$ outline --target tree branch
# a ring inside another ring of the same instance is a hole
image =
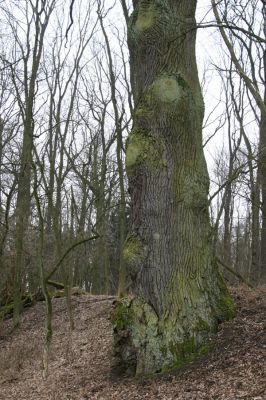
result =
[[[67,256],[73,249],[82,244],[96,239],[100,237],[99,233],[95,235],[88,238],[83,239],[77,242],[76,242],[69,247],[62,256],[51,271],[46,278],[46,282],[48,282],[48,280],[50,280],[54,273],[55,273],[62,263]]]

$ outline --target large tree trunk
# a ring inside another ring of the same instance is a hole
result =
[[[132,80],[135,104],[134,126],[127,143],[126,164],[132,198],[132,231],[125,244],[124,255],[131,275],[134,297],[122,300],[115,307],[112,318],[114,326],[114,349],[117,361],[127,372],[135,374],[150,373],[166,370],[189,361],[206,348],[206,341],[211,332],[216,331],[218,323],[234,315],[234,306],[223,282],[218,273],[211,249],[211,232],[209,220],[207,199],[209,180],[202,147],[202,123],[204,108],[198,77],[195,55],[195,17],[196,0],[140,0],[134,2],[134,11],[129,21],[128,34],[132,73]]]

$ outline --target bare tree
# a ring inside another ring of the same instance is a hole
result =
[[[266,153],[266,137],[265,120],[266,116],[265,93],[265,61],[266,57],[265,40],[265,3],[258,0],[246,1],[236,4],[231,5],[227,2],[222,1],[218,3],[214,0],[212,0],[212,5],[216,21],[218,25],[221,35],[230,55],[233,64],[239,76],[244,82],[248,90],[248,94],[254,103],[253,108],[256,116],[258,108],[260,114],[259,121],[260,127],[259,140],[258,163],[258,176],[262,197],[261,210],[262,218],[260,256],[260,272],[261,280],[265,282],[266,260],[266,222],[265,218],[266,212]],[[255,253],[258,250],[253,247],[253,262],[255,262]],[[254,229],[258,222],[254,221]],[[253,196],[256,194],[253,189]],[[257,198],[253,201],[257,202]]]

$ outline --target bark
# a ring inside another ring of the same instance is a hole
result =
[[[47,279],[46,280],[43,260],[44,246],[44,221],[42,213],[41,205],[38,194],[37,172],[35,167],[33,167],[34,177],[34,182],[33,193],[36,203],[38,215],[39,223],[39,238],[38,261],[42,293],[45,299],[46,311],[45,327],[46,329],[44,343],[42,365],[43,363],[43,377],[47,379],[48,373],[48,367],[50,348],[51,343],[53,334],[52,323],[52,301],[50,293],[48,289],[48,282],[53,283]]]
[[[258,170],[259,178],[261,185],[262,206],[261,207],[262,218],[261,239],[261,244],[260,263],[261,283],[266,283],[266,112],[261,111],[260,132],[259,154],[258,165]],[[264,105],[266,108],[266,47],[264,44],[263,59],[263,73],[264,91],[263,95]],[[264,4],[262,9],[264,20],[264,36],[266,39],[266,5]]]
[[[232,197],[232,188],[230,184],[226,196],[224,212],[224,225],[223,246],[223,257],[227,263],[231,264],[231,228],[230,230],[231,224],[231,217]]]
[[[114,350],[116,362],[126,372],[137,375],[164,371],[190,361],[197,355],[206,350],[207,339],[211,333],[216,331],[218,323],[234,315],[234,305],[218,272],[211,245],[211,233],[207,199],[209,180],[202,145],[202,124],[204,108],[198,77],[195,55],[195,15],[196,1],[140,0],[135,2],[134,9],[129,21],[128,32],[135,111],[133,128],[127,142],[126,165],[132,202],[132,227],[124,248],[124,255],[132,281],[133,297],[123,299],[115,305],[112,317],[114,328]]]
[[[24,253],[25,237],[28,224],[28,220],[30,212],[30,193],[31,171],[33,140],[33,98],[31,98],[24,129],[20,170],[18,180],[18,190],[16,208],[16,254],[15,269],[14,292],[14,313],[13,320],[14,326],[18,325],[20,321],[19,315],[21,310],[21,291],[22,277],[25,261]]]
[[[250,189],[251,213],[251,243],[250,247],[251,251],[251,259],[248,263],[249,271],[249,278],[253,283],[257,284],[259,280],[260,264],[260,188],[258,179],[255,175],[253,161],[254,157],[251,144],[246,133],[243,124],[243,122],[237,113],[238,119],[248,153],[248,158],[247,162],[249,171]]]
[[[262,217],[261,238],[261,243],[260,250],[261,248],[260,261],[260,273],[261,283],[266,283],[266,115],[262,114],[261,117],[260,136],[259,159],[258,172],[261,185],[261,194],[262,200],[261,211]],[[265,105],[266,103],[266,90],[265,92]],[[265,73],[266,71],[266,64],[265,66]]]
[[[93,290],[95,294],[106,294],[109,290],[109,280],[107,264],[108,259],[107,254],[106,221],[107,217],[106,212],[105,196],[107,165],[107,155],[104,141],[102,141],[102,156],[99,157],[100,146],[96,138],[93,153],[93,184],[95,196],[96,224],[96,231],[99,233],[100,237],[95,248],[94,273],[93,281],[94,285]],[[101,131],[104,136],[104,128],[102,125]]]
[[[251,261],[250,274],[249,272],[250,279],[256,283],[258,283],[258,277],[260,261],[260,225],[259,216],[260,206],[259,208],[260,198],[260,193],[258,181],[257,179],[251,183],[251,209],[252,215],[251,220]]]
[[[232,205],[233,199],[232,188],[233,182],[231,181],[234,171],[234,166],[236,153],[236,149],[232,150],[231,135],[232,133],[231,128],[229,103],[227,100],[226,107],[226,112],[228,120],[228,130],[227,134],[228,138],[229,158],[228,179],[228,184],[225,188],[224,214],[224,223],[223,246],[223,258],[227,264],[231,264],[231,225]],[[227,98],[227,92],[226,95]]]

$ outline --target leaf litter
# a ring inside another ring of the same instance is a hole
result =
[[[41,301],[23,312],[21,327],[10,334],[11,320],[3,321],[0,327],[0,400],[129,400],[148,399],[171,400],[266,400],[266,288],[251,290],[244,287],[231,288],[238,310],[236,318],[221,325],[218,333],[215,337],[210,352],[194,362],[169,374],[156,376],[152,378],[131,379],[120,376],[115,378],[111,375],[112,355],[112,330],[109,318],[114,297],[86,295],[71,297],[75,319],[75,331],[70,331],[64,298],[53,299],[53,328],[54,332],[49,363],[49,374],[47,380],[42,379],[42,352],[45,317],[45,304]]]

